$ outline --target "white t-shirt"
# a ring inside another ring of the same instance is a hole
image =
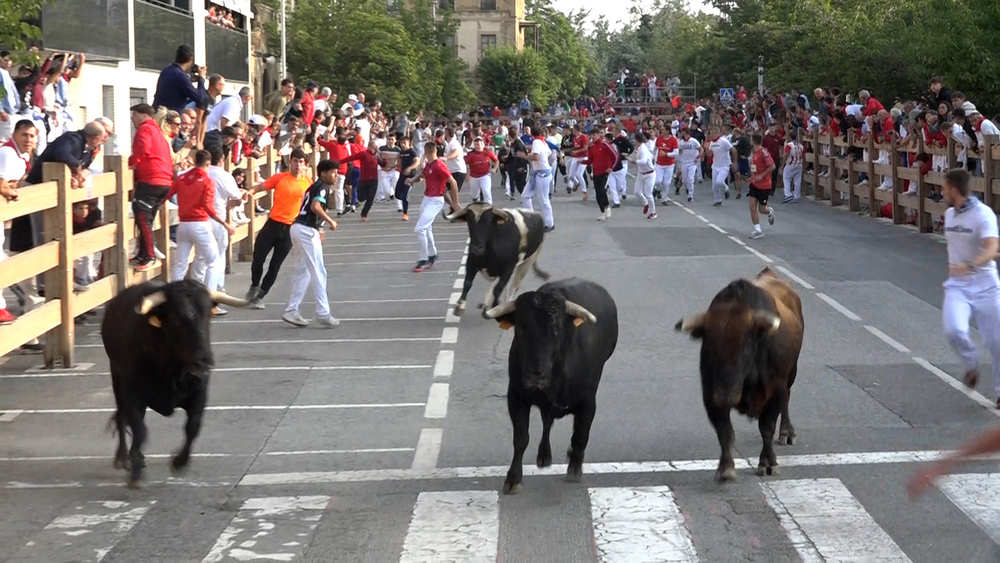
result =
[[[444,156],[451,154],[453,151],[458,150],[458,156],[450,159],[445,159],[445,163],[449,171],[453,173],[466,173],[467,171],[466,164],[464,159],[465,153],[459,140],[458,134],[445,144]]]
[[[732,156],[731,151],[733,147],[730,141],[725,135],[709,143],[709,148],[713,155],[713,159],[712,168],[729,169],[732,165]]]
[[[678,160],[683,164],[688,164],[688,165],[696,163],[698,159],[698,153],[701,145],[695,138],[689,138],[688,140],[679,140],[679,155]]]
[[[264,149],[271,145],[273,141],[270,132],[264,129],[258,137],[257,142],[257,148]]]
[[[648,141],[639,145],[636,158],[636,163],[640,173],[648,173],[653,171],[654,169],[655,160],[653,154],[653,141]]]
[[[314,100],[314,112],[325,112],[328,107],[328,103],[326,99],[318,98]]]
[[[535,138],[532,142],[530,149],[530,153],[539,155],[540,159],[531,161],[532,170],[539,172],[551,170],[550,159],[552,155],[552,151],[547,142],[541,139]]]
[[[356,127],[360,128],[360,133],[363,140],[362,144],[367,145],[370,139],[371,127],[371,123],[366,119],[358,119],[355,123]]]
[[[239,120],[243,105],[242,101],[238,95],[233,95],[224,99],[213,107],[206,120],[206,131],[221,130],[222,126],[221,122],[224,117],[227,121],[227,125],[231,125]]]
[[[20,181],[26,173],[27,169],[26,159],[29,158],[27,154],[20,155],[13,147],[3,145],[0,149],[0,178],[9,182],[14,183]]]
[[[998,229],[997,216],[990,207],[976,199],[974,204],[971,199],[967,201],[967,206],[961,213],[952,207],[947,209],[944,216],[944,227],[949,264],[955,265],[969,262],[975,259],[982,251],[982,244],[985,239],[998,237]],[[977,287],[986,288],[1000,285],[995,261],[991,260],[987,264],[960,278],[950,278],[944,283],[945,287]]]
[[[225,220],[227,216],[228,199],[237,199],[243,197],[232,174],[221,167],[217,166],[210,166],[208,169],[208,174],[215,184],[215,201],[214,203],[216,212],[221,219]]]

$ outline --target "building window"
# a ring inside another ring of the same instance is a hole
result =
[[[172,9],[162,7],[163,3],[136,1],[133,6],[135,42],[135,65],[137,69],[154,71],[158,72],[173,63],[176,49],[180,45],[194,46],[194,24],[192,16]]]
[[[480,36],[480,57],[490,48],[497,46],[497,36],[494,34],[484,34]]]
[[[67,0],[53,0],[43,5],[39,24],[42,32],[40,47],[50,51],[75,53],[82,52],[92,59],[105,59],[128,60],[130,56],[129,49],[129,0],[93,0],[86,2]],[[98,28],[101,33],[94,33]]]
[[[438,0],[438,8],[442,10],[446,10],[453,11],[455,8],[455,0]]]
[[[148,93],[146,89],[138,88],[129,88],[129,108],[141,103],[149,103],[148,98]],[[131,130],[130,139],[133,138],[136,132],[136,128],[134,124],[130,119]]]
[[[481,11],[497,11],[497,0],[481,0]]]

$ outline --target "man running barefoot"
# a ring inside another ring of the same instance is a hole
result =
[[[405,180],[407,184],[411,184],[422,179],[426,181],[424,198],[421,204],[421,211],[415,229],[420,247],[420,253],[418,262],[412,272],[419,273],[426,269],[432,268],[438,257],[433,235],[432,226],[438,215],[442,210],[446,200],[452,210],[459,208],[458,197],[458,185],[445,163],[438,158],[437,145],[433,142],[427,142],[424,147],[426,163],[419,177]]]
[[[751,239],[761,239],[764,235],[760,227],[759,214],[763,213],[767,215],[769,225],[774,225],[774,210],[767,205],[768,199],[772,192],[772,173],[775,168],[775,164],[769,153],[762,145],[762,136],[756,132],[752,137],[753,150],[750,167],[750,185],[748,189],[748,200],[753,230],[747,237]]]

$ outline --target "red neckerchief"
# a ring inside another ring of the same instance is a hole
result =
[[[5,143],[1,146],[8,146],[14,149],[15,154],[25,163],[26,167],[26,172],[30,172],[31,168],[30,158],[25,156],[13,140],[12,138]]]

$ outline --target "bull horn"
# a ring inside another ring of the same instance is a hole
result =
[[[465,215],[468,211],[468,207],[462,207],[456,211],[451,214],[447,214],[443,213],[444,218],[450,222],[456,221]]]
[[[500,218],[505,219],[510,219],[510,213],[506,209],[491,207],[490,210],[493,214]]]
[[[492,319],[514,312],[516,309],[516,300],[510,300],[490,309],[485,312],[485,317]]]
[[[162,291],[157,291],[144,297],[140,305],[136,308],[136,312],[141,315],[147,315],[151,310],[167,301],[167,295]]]
[[[591,324],[596,324],[597,320],[593,314],[579,304],[567,300],[565,303],[566,313],[574,317],[586,319]]]
[[[243,308],[249,305],[248,301],[234,297],[222,292],[211,290],[209,290],[210,296],[213,302],[217,304],[221,304],[239,308]]]
[[[765,330],[769,333],[772,333],[780,327],[781,321],[779,316],[769,311],[759,310],[754,310],[751,316],[751,323],[757,328]]]
[[[688,332],[690,333],[698,329],[704,325],[705,317],[705,313],[700,314],[685,318],[677,322],[674,329],[678,331]]]
[[[758,280],[759,278],[768,277],[777,278],[777,276],[773,270],[769,267],[765,267],[758,275]]]

